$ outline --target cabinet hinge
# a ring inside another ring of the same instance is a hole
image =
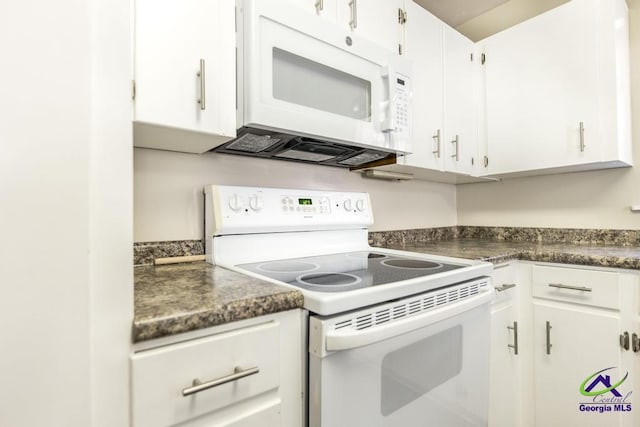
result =
[[[486,61],[486,57],[485,53],[482,53],[481,56],[481,64],[484,65]]]
[[[131,83],[131,99],[134,100],[135,100],[136,94],[136,85],[135,80],[132,80]]]
[[[484,156],[484,166],[485,168],[488,167],[489,161],[488,156]]]
[[[474,55],[472,52],[470,55],[470,60],[472,63],[474,59]]]
[[[398,8],[398,23],[402,25],[406,23],[407,19],[407,12],[400,8]]]

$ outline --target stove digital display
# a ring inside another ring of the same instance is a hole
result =
[[[299,205],[312,205],[312,199],[310,198],[299,198],[298,201]]]

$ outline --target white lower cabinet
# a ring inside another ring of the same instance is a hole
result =
[[[640,402],[633,396],[640,387],[640,337],[640,309],[638,303],[639,280],[636,272],[610,269],[548,264],[517,262],[495,270],[492,278],[497,291],[512,283],[517,284],[515,288],[498,292],[492,310],[492,331],[489,427],[514,426],[563,427],[581,426],[604,427],[640,425]],[[516,347],[514,322],[517,322],[517,356]]]
[[[531,382],[528,376],[527,363],[530,359],[531,347],[527,338],[531,332],[531,325],[520,306],[527,288],[522,286],[518,276],[519,272],[517,263],[513,262],[496,266],[491,276],[493,285],[496,289],[496,297],[492,305],[491,314],[491,338],[489,406],[489,427],[509,427],[533,425],[522,421],[528,417],[525,405],[527,401],[526,391],[523,385]]]
[[[535,410],[536,426],[552,427],[557,426],[620,426],[624,412],[593,413],[580,410],[587,407],[598,408],[603,406],[593,401],[615,397],[614,393],[605,393],[601,397],[581,395],[581,384],[601,370],[613,368],[601,373],[611,380],[611,385],[623,378],[626,372],[621,365],[622,350],[618,342],[620,331],[620,317],[618,313],[601,312],[576,306],[562,305],[535,301],[534,306]],[[617,390],[623,395],[632,390],[631,384],[625,381]],[[593,387],[592,392],[605,388],[605,384],[598,384]],[[595,380],[591,379],[585,386],[586,389]]]
[[[252,319],[203,331],[208,335],[193,337],[176,337],[176,342],[159,340],[134,353],[131,358],[132,392],[132,426],[137,427],[179,426],[200,427],[245,427],[282,426],[297,427],[302,425],[302,351],[301,314],[300,309]]]

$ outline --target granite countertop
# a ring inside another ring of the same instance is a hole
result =
[[[261,280],[203,262],[194,262],[159,266],[140,266],[134,268],[135,287],[134,302],[133,342],[137,342],[203,328],[277,312],[303,307],[303,293],[293,289]]]
[[[533,261],[582,265],[605,267],[633,269],[640,270],[640,246],[626,246],[558,243],[543,243],[521,242],[481,239],[455,239],[440,240],[423,242],[387,244],[384,247],[422,253],[488,261],[496,264],[515,259]]]
[[[135,285],[134,299],[135,309],[133,328],[133,341],[137,342],[167,336],[267,314],[302,307],[304,299],[301,292],[290,288],[261,280],[203,262],[194,262],[159,266],[147,265],[134,267]],[[627,246],[596,244],[540,243],[482,238],[476,239],[454,237],[428,241],[405,243],[399,240],[380,242],[379,246],[414,252],[488,261],[496,264],[516,259],[523,260],[640,270],[640,247],[636,244]]]

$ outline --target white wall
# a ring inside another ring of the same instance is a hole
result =
[[[128,426],[127,366],[132,308],[131,227],[132,222],[130,105],[127,96],[130,72],[129,3],[123,0],[62,0],[54,2],[28,0],[0,3],[0,173],[0,269],[2,276],[0,283],[0,426],[15,427],[49,426],[53,427]]]
[[[510,226],[586,228],[640,229],[640,214],[630,212],[630,205],[640,204],[640,0],[628,0],[630,25],[631,77],[632,119],[634,150],[634,168],[512,179],[499,182],[457,186],[458,222],[461,225]]]
[[[419,181],[397,182],[365,179],[358,173],[352,173],[338,168],[218,154],[186,154],[148,149],[134,149],[134,240],[138,242],[172,240],[200,239],[203,235],[203,214],[202,191],[206,184],[250,185],[315,189],[332,189],[352,191],[366,191],[370,193],[374,210],[375,223],[371,230],[386,230],[456,225],[455,185]]]

